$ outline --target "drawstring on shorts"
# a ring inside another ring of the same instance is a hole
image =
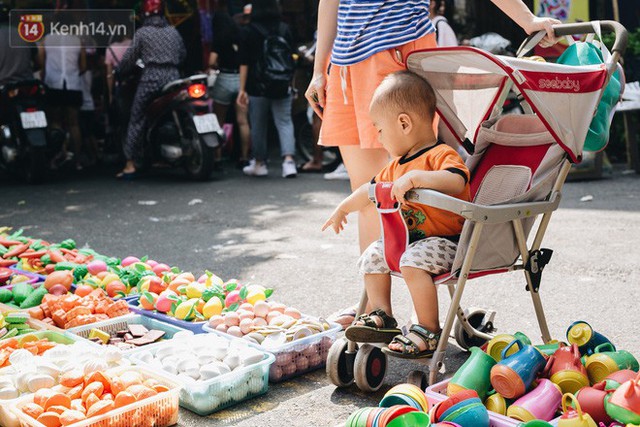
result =
[[[347,90],[347,72],[348,74],[347,66],[343,66],[341,67],[340,68],[340,76],[342,93],[343,95],[344,105],[348,105]]]

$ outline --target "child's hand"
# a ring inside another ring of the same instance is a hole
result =
[[[324,231],[330,226],[331,226],[337,235],[344,229],[344,224],[347,224],[347,220],[346,218],[348,213],[338,208],[333,213],[330,218],[326,221],[321,230]]]
[[[415,188],[413,181],[415,171],[411,171],[394,181],[393,186],[391,192],[393,196],[398,202],[402,204],[406,204],[405,194],[411,189]]]

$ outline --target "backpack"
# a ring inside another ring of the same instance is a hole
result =
[[[256,82],[260,93],[265,97],[274,99],[283,98],[289,94],[290,86],[295,70],[295,63],[293,59],[293,50],[290,44],[283,35],[286,27],[280,22],[278,29],[275,33],[270,33],[267,29],[260,25],[254,25],[265,38],[263,42],[262,51],[258,59],[256,66]]]

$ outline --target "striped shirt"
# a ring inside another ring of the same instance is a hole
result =
[[[418,39],[427,34],[436,31],[429,18],[429,0],[340,0],[338,12],[338,20],[337,33],[332,52],[331,62],[336,65],[343,66],[352,65],[362,61],[376,53],[405,44]]]

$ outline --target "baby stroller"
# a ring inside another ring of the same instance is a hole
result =
[[[481,346],[493,337],[495,312],[480,309],[462,310],[460,303],[467,279],[519,270],[524,271],[527,292],[531,295],[543,342],[551,340],[539,294],[542,271],[551,258],[552,250],[540,248],[552,214],[559,206],[562,187],[572,163],[580,160],[589,126],[605,87],[626,47],[627,32],[617,21],[592,22],[554,26],[557,36],[596,32],[598,25],[604,30],[615,33],[616,39],[612,55],[605,64],[578,67],[532,61],[527,59],[497,56],[471,47],[429,49],[412,53],[407,57],[406,67],[427,79],[436,91],[438,113],[454,137],[470,154],[466,164],[471,172],[471,202],[465,202],[432,190],[424,189],[411,191],[406,197],[412,201],[453,212],[466,218],[451,272],[433,278],[436,285],[446,285],[452,300],[442,328],[441,339],[429,364],[428,384],[435,383],[438,372],[444,372],[444,357],[448,338],[452,332],[461,348]],[[386,355],[376,345],[355,343],[341,338],[331,347],[327,362],[327,374],[336,386],[345,387],[355,382],[362,391],[375,391],[382,385],[387,365]],[[405,224],[398,220],[399,206],[384,197],[384,182],[371,187],[370,197],[380,211],[387,264],[393,268],[393,256],[404,251],[403,230],[396,228],[391,239],[388,224]],[[503,115],[501,107],[510,91],[514,91],[523,99],[524,115]],[[423,371],[413,371],[408,380],[424,389],[428,380]],[[529,38],[521,47],[522,56],[539,42],[545,34],[538,34]],[[366,292],[361,299],[358,314],[363,313],[367,302]],[[526,240],[541,215],[530,247]]]

